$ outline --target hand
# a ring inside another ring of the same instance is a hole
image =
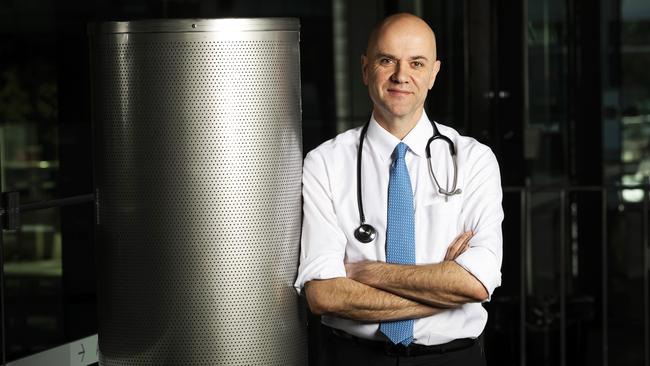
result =
[[[444,259],[446,261],[452,261],[454,260],[469,248],[469,240],[474,236],[474,232],[472,230],[465,232],[458,236],[452,243],[448,248],[446,255]]]

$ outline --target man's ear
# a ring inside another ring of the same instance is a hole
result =
[[[361,65],[363,80],[364,85],[368,86],[368,58],[365,54],[361,56]]]
[[[434,66],[432,72],[428,89],[431,90],[435,82],[436,78],[437,75],[440,70],[441,66],[441,62],[438,60],[436,60],[434,64]]]

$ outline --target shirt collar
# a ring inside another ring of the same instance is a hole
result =
[[[392,154],[396,146],[400,141],[399,139],[380,126],[376,120],[373,113],[371,117],[366,137],[373,147],[374,152],[383,160],[392,159]],[[425,156],[425,147],[427,142],[433,133],[433,129],[425,112],[423,111],[422,116],[415,126],[401,141],[409,146],[409,150],[417,156],[421,157]]]

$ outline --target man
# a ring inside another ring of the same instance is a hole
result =
[[[424,21],[410,14],[399,14],[386,18],[372,33],[362,63],[363,80],[374,106],[363,145],[360,177],[356,175],[361,129],[354,129],[341,134],[310,152],[305,159],[303,173],[303,224],[301,257],[296,289],[304,289],[310,309],[321,316],[326,334],[324,353],[326,365],[482,365],[485,361],[477,339],[486,324],[487,314],[481,305],[500,284],[502,249],[501,225],[502,219],[500,176],[496,160],[489,148],[442,125],[437,125],[440,133],[448,137],[456,148],[458,168],[456,173],[447,143],[439,139],[431,143],[431,168],[442,188],[432,178],[425,153],[426,145],[434,130],[423,109],[427,93],[433,86],[441,65],[436,56],[435,34]],[[354,235],[360,221],[356,189],[357,179],[361,179],[362,207],[367,216],[365,221],[376,228],[376,238],[367,244]],[[460,194],[446,196],[438,191],[453,180],[456,174]]]

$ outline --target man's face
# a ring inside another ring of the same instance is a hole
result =
[[[370,44],[366,54],[362,58],[362,68],[364,84],[368,86],[369,94],[374,104],[374,115],[381,122],[404,120],[412,122],[419,117],[425,101],[428,90],[433,86],[436,75],[440,67],[440,62],[436,60],[435,41],[433,34],[427,26],[410,19],[402,19],[387,25],[380,29],[375,42]]]

